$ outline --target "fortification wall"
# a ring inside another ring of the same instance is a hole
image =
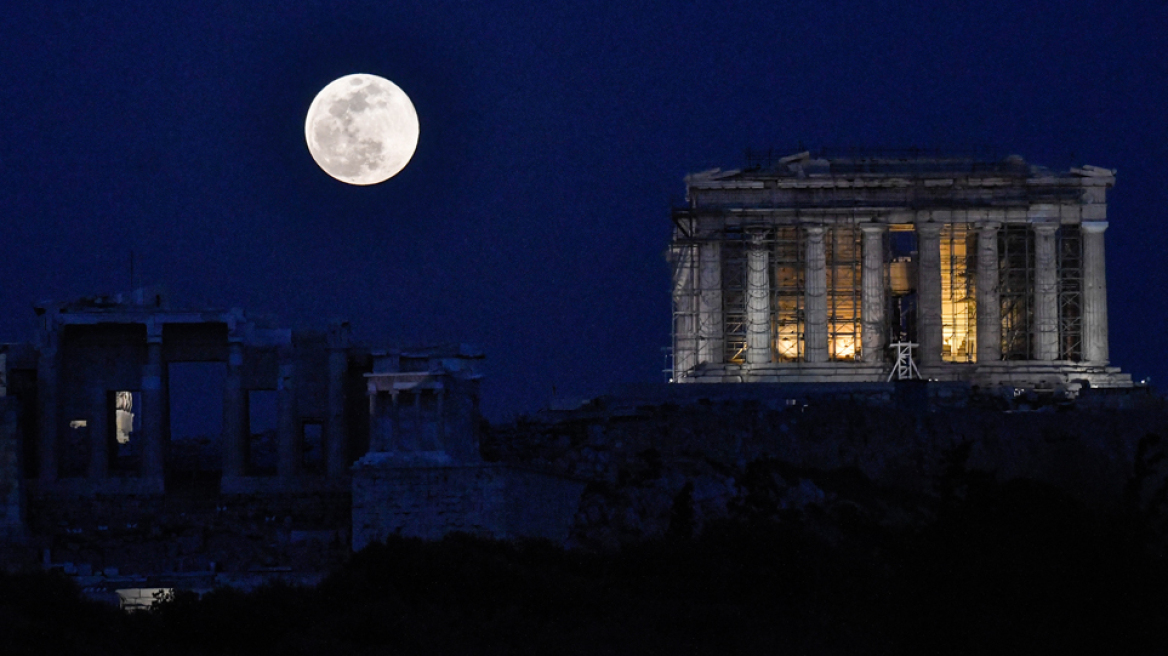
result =
[[[95,572],[112,569],[124,575],[206,572],[318,571],[343,560],[348,554],[350,494],[347,489],[271,494],[216,494],[212,484],[204,490],[191,489],[165,495],[73,495],[59,491],[29,494],[28,519],[34,545],[45,564],[69,564],[76,569]]]
[[[355,551],[394,534],[433,540],[455,531],[497,538],[540,537],[561,544],[566,541],[584,483],[547,474],[499,465],[404,466],[368,456],[355,467],[353,483],[353,547]]]
[[[1168,473],[1156,454],[1168,452],[1168,403],[1146,392],[1092,395],[1074,402],[1019,397],[1011,403],[999,397],[954,394],[944,398],[923,385],[895,390],[886,402],[878,396],[843,394],[835,398],[742,386],[714,399],[665,390],[666,400],[649,394],[625,397],[604,397],[575,410],[549,413],[494,428],[484,439],[484,457],[489,461],[528,465],[588,481],[568,544],[608,547],[677,530],[700,530],[708,521],[799,509],[812,505],[859,509],[879,522],[911,522],[931,514],[940,489],[969,472],[998,481],[1025,479],[1053,486],[1088,506],[1107,511],[1154,502],[1155,490]]]

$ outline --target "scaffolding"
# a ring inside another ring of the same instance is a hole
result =
[[[698,267],[698,242],[694,237],[697,220],[684,210],[675,210],[672,215],[676,233],[667,255],[672,271],[672,342],[669,351],[672,368],[671,382],[680,382],[697,363],[699,294]]]
[[[976,232],[966,224],[950,224],[943,228],[940,237],[942,296],[942,360],[948,362],[974,362],[976,358]]]
[[[1061,226],[1057,234],[1058,245],[1057,249],[1059,280],[1058,284],[1059,332],[1059,360],[1074,361],[1082,358],[1083,260],[1083,253],[1080,229],[1076,226]]]
[[[723,322],[724,356],[726,362],[744,364],[747,345],[747,262],[748,240],[740,225],[726,226],[721,245],[721,271],[723,287]]]
[[[890,348],[895,351],[896,357],[895,362],[886,380],[891,383],[894,380],[913,380],[920,379],[921,377],[912,355],[913,350],[919,346],[918,344],[909,342],[898,342],[890,344]]]
[[[827,232],[825,239],[827,274],[828,344],[830,361],[853,361],[858,359],[860,353],[862,278],[862,247],[860,231],[853,225],[834,225]]]
[[[887,274],[885,278],[886,320],[886,343],[905,342],[916,342],[916,258],[918,253],[916,233],[912,224],[892,224],[884,240],[885,251],[884,260]]]
[[[687,241],[674,243],[671,247],[669,256],[672,267],[673,290],[672,327],[673,333],[672,348],[674,372],[674,382],[681,378],[683,373],[689,371],[696,365],[697,349],[697,326],[698,294],[696,258],[696,245]]]
[[[1033,294],[1035,279],[1035,258],[1033,234],[1028,225],[1008,225],[1001,228],[998,233],[999,263],[999,298],[1001,309],[1001,356],[1003,360],[1030,360],[1034,358],[1034,315]]]
[[[794,362],[802,359],[805,348],[804,340],[805,318],[805,244],[801,228],[795,224],[775,227],[771,247],[772,269],[772,330],[775,359],[781,362]]]

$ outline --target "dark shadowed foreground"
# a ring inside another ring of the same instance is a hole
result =
[[[250,654],[400,653],[407,654],[525,653],[530,654],[749,654],[986,653],[1003,648],[1019,652],[1139,653],[1168,639],[1168,570],[1161,556],[1158,514],[1130,509],[1096,514],[1053,487],[1023,479],[1001,483],[955,466],[938,486],[934,518],[911,527],[875,523],[843,506],[783,511],[761,494],[728,519],[711,523],[695,538],[684,537],[692,517],[685,504],[676,504],[669,538],[632,545],[610,553],[568,552],[541,542],[502,543],[455,534],[436,544],[396,538],[361,551],[316,588],[267,587],[248,593],[219,589],[199,599],[187,592],[156,605],[152,612],[127,613],[86,600],[62,577],[41,573],[0,576],[0,624],[5,654],[93,653]]]

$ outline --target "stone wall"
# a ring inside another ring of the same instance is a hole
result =
[[[67,564],[94,572],[114,569],[125,575],[164,575],[170,573],[242,573],[268,571],[321,571],[344,560],[348,553],[350,495],[347,489],[243,495],[216,494],[213,482],[204,490],[192,489],[165,495],[71,495],[57,490],[28,495],[28,521],[32,547],[46,564]]]
[[[0,397],[0,542],[19,542],[24,538],[22,474],[20,459],[21,446],[17,428],[18,421],[16,404],[6,397]]]
[[[566,540],[584,484],[571,479],[523,469],[497,465],[440,464],[431,466],[397,463],[372,453],[357,464],[353,478],[353,547],[355,551],[393,534],[437,540],[449,532],[463,532],[502,539],[539,536],[561,544]]]

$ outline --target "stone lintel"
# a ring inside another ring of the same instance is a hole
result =
[[[918,221],[915,225],[917,231],[922,233],[924,236],[933,237],[939,236],[940,232],[943,227],[943,223],[928,221]]]
[[[1086,205],[1081,207],[1081,220],[1084,224],[1089,221],[1104,222],[1107,220],[1107,206],[1102,204],[1096,205]]]
[[[367,386],[370,394],[381,393],[390,393],[395,394],[402,391],[421,390],[442,390],[446,388],[442,380],[442,376],[429,372],[411,372],[407,373],[367,373],[363,375],[367,380]]]
[[[1027,219],[1032,222],[1047,221],[1058,221],[1061,217],[1060,206],[1053,204],[1033,204],[1028,208],[1027,215]]]

